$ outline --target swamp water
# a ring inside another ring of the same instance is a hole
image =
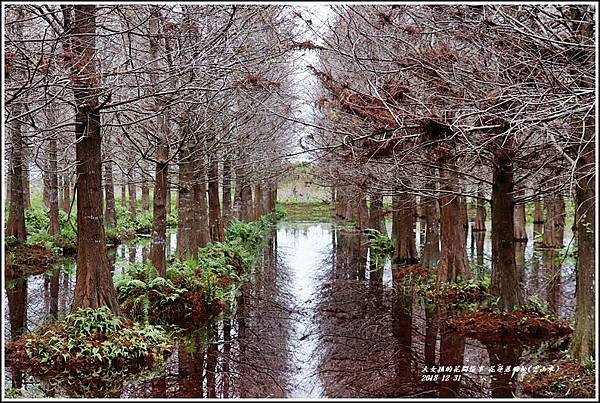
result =
[[[157,372],[123,378],[106,385],[97,385],[86,390],[63,383],[57,385],[5,370],[6,385],[23,389],[25,395],[40,397],[70,396],[140,398],[157,397],[495,397],[522,396],[519,379],[509,373],[488,374],[489,365],[544,365],[544,349],[553,341],[533,346],[487,345],[447,330],[441,316],[405,291],[395,290],[389,260],[381,270],[370,271],[368,246],[364,237],[354,230],[328,223],[282,222],[273,231],[264,248],[251,281],[242,286],[234,317],[197,330],[189,336],[178,340],[164,368]],[[529,241],[520,245],[517,261],[521,265],[529,293],[549,302],[562,318],[571,317],[574,307],[574,271],[572,258],[556,259],[546,251],[536,251],[532,226],[528,226]],[[27,284],[27,328],[34,331],[48,316],[50,307],[58,305],[58,312],[68,312],[75,282],[73,260],[65,259],[62,263],[58,295],[50,291],[50,281],[42,275],[29,277]],[[468,250],[474,272],[488,276],[491,249],[488,233],[469,235]],[[143,240],[111,249],[110,254],[117,275],[128,262],[140,262],[147,259],[148,241]],[[482,373],[464,372],[445,381],[427,382],[422,369],[433,365],[485,367]],[[10,338],[10,309],[20,309],[14,303],[9,306],[5,290],[5,342]],[[176,238],[172,232],[168,253],[174,253]],[[565,245],[571,243],[572,234],[566,230]],[[423,238],[417,223],[417,243]]]

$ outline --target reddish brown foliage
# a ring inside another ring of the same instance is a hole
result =
[[[38,275],[44,273],[50,269],[52,265],[56,260],[56,256],[52,252],[42,245],[27,245],[25,244],[17,246],[14,252],[5,254],[5,263],[7,268],[12,270],[13,276],[15,278],[23,277],[33,275]]]
[[[335,97],[338,101],[343,110],[368,121],[378,124],[381,128],[397,128],[398,124],[395,118],[386,107],[383,101],[379,98],[367,94],[357,93],[352,93],[348,86],[343,84],[342,85],[336,84],[332,76],[327,72],[319,71],[311,66],[307,66],[313,73]]]
[[[536,313],[519,311],[511,312],[495,312],[487,310],[468,312],[460,316],[448,319],[446,323],[453,329],[469,337],[485,342],[496,343],[500,342],[509,344],[526,342],[566,335],[572,332],[567,321],[553,320]]]
[[[414,280],[419,279],[427,279],[430,275],[435,273],[435,271],[431,269],[424,267],[419,264],[415,264],[404,268],[399,268],[392,271],[393,278],[394,282],[402,282]]]
[[[16,53],[13,51],[5,51],[5,60],[4,58],[5,64],[5,71],[8,75],[9,72],[9,69],[13,66],[15,58],[16,58]]]
[[[589,398],[594,397],[594,380],[593,376],[586,374],[585,369],[578,364],[571,362],[562,361],[554,363],[560,370],[555,372],[541,372],[528,374],[525,378],[523,384],[523,391],[532,397],[537,398],[563,398],[570,397]]]

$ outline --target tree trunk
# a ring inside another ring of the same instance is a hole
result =
[[[525,207],[526,207],[524,203],[515,205],[514,214],[515,235],[515,240],[519,242],[527,242],[528,236],[527,238],[526,225],[526,211]]]
[[[513,197],[514,183],[513,164],[509,157],[504,154],[504,150],[500,149],[496,155],[496,164],[493,175],[492,198],[492,278],[491,291],[494,296],[499,297],[499,308],[506,310],[512,310],[514,306],[521,307],[523,299],[520,280],[522,275],[517,270],[515,258],[514,219],[514,202]]]
[[[66,171],[63,175],[63,194],[62,207],[63,211],[67,212],[70,210],[71,200],[71,186],[70,175],[68,171]]]
[[[210,239],[214,242],[220,242],[224,241],[224,231],[221,213],[221,207],[219,197],[219,181],[218,160],[214,155],[209,159],[208,176],[208,192],[209,214],[209,229]]]
[[[455,282],[460,278],[465,279],[469,278],[467,262],[464,221],[462,211],[465,207],[462,198],[454,194],[458,189],[458,180],[453,172],[457,168],[452,164],[448,163],[447,169],[440,169],[440,188],[441,192],[438,199],[440,214],[441,256],[438,264],[437,273],[437,277],[438,285],[448,282]]]
[[[542,257],[545,271],[544,276],[546,288],[546,299],[548,303],[550,311],[557,315],[559,313],[560,299],[561,268],[562,264],[558,254],[558,250],[553,248],[546,248],[542,250]]]
[[[29,151],[28,147],[22,144],[22,180],[23,198],[24,208],[27,209],[31,207],[30,182],[29,156]]]
[[[269,209],[270,211],[274,211],[276,209],[276,205],[278,196],[278,186],[277,182],[273,182],[270,189],[269,190],[269,204],[270,208]]]
[[[253,205],[254,218],[255,220],[261,217],[263,213],[262,205],[263,207],[262,199],[263,201],[264,195],[263,188],[261,184],[259,183],[255,185],[254,190],[254,198],[253,202],[254,206]]]
[[[143,169],[141,173],[141,189],[142,207],[145,212],[149,211],[149,189],[147,177],[147,169]],[[146,168],[146,164],[144,162],[143,167]]]
[[[49,172],[46,172],[50,169],[47,163],[45,170],[46,168],[46,171],[42,173],[43,195],[43,203],[45,207],[49,208],[50,206],[50,201],[49,190],[50,186],[49,181]],[[46,157],[49,158],[49,156]]]
[[[401,201],[399,196],[393,196],[392,203],[396,197],[396,208],[394,208],[394,217],[392,233],[396,232],[396,246],[395,255],[393,261],[394,264],[415,264],[418,260],[418,255],[416,249],[415,232],[414,232],[416,213],[415,208],[416,204],[415,195],[403,194]]]
[[[546,209],[546,220],[544,226],[544,246],[548,248],[560,248],[563,246],[563,242],[565,219],[565,207],[564,200],[561,195],[556,196],[554,195],[550,195],[545,198],[544,205]]]
[[[172,207],[171,205],[172,201],[171,186],[167,178],[167,188],[166,192],[167,196],[166,206],[166,213],[168,217],[171,213],[171,209]]]
[[[108,260],[102,214],[99,204],[101,189],[101,145],[100,114],[98,110],[98,96],[96,91],[98,76],[95,54],[96,5],[74,5],[73,26],[71,35],[75,64],[83,67],[71,67],[74,78],[74,95],[76,107],[76,119],[75,132],[76,136],[77,204],[78,237],[77,248],[77,267],[76,282],[72,306],[73,310],[82,307],[96,308],[105,305],[118,314],[120,310],[117,301]],[[70,7],[63,6],[66,27],[70,25]]]
[[[195,252],[192,244],[193,240],[194,222],[194,194],[192,186],[192,165],[189,160],[190,156],[190,152],[189,147],[184,145],[181,149],[179,157],[179,169],[178,188],[179,212],[177,234],[177,255],[179,259],[186,259],[194,256]]]
[[[6,235],[15,237],[20,241],[26,241],[26,231],[24,213],[23,172],[22,174],[23,153],[22,126],[20,119],[14,119],[10,126],[11,139],[10,166],[10,179],[11,185],[9,213]],[[14,115],[20,115],[22,111],[21,105],[15,104],[14,111]]]
[[[56,138],[53,134],[49,139],[48,148],[48,156],[49,160],[47,176],[48,176],[48,189],[49,215],[50,219],[49,232],[50,236],[56,236],[60,234],[59,212],[58,199],[58,185],[57,162],[57,142]]]
[[[426,227],[425,242],[422,254],[422,266],[430,268],[436,268],[437,265],[440,258],[440,234],[439,211],[438,201],[433,198],[426,198],[428,199],[421,198],[422,202],[421,204],[424,208],[426,220]]]
[[[130,153],[129,158],[130,168],[128,176],[128,181],[129,203],[129,210],[132,221],[136,219],[137,205],[137,198],[136,185],[135,181],[136,179],[134,161],[133,154]]]
[[[124,182],[121,186],[121,195],[120,206],[123,208],[125,208],[127,204],[126,201],[126,186]]]
[[[223,176],[222,189],[223,205],[222,207],[223,211],[222,215],[223,219],[223,226],[226,228],[232,216],[232,182],[231,184],[232,176],[232,170],[231,161],[226,157],[223,162]]]
[[[478,196],[476,200],[476,211],[475,222],[473,227],[473,231],[486,231],[486,227],[485,223],[486,219],[486,213],[484,195],[482,187],[480,185],[478,192]]]
[[[108,160],[105,164],[105,171],[104,169],[105,179],[104,183],[105,187],[105,219],[107,227],[112,228],[116,225],[116,212],[114,190],[114,186],[112,165],[112,161]]]
[[[387,232],[385,228],[383,208],[383,194],[379,190],[375,190],[370,194],[369,223],[369,228],[377,230],[381,232],[382,234],[387,235]],[[343,215],[347,216],[346,214]]]
[[[543,232],[543,225],[544,223],[543,212],[540,199],[539,197],[536,197],[534,203],[533,237],[535,242],[538,243],[542,242]]]
[[[577,183],[575,188],[576,220],[578,253],[577,254],[575,328],[571,338],[570,353],[578,363],[584,363],[595,356],[595,286],[596,282],[595,241],[595,207],[596,202],[595,185],[595,134],[593,122],[589,122],[586,128],[586,142],[581,157],[577,159],[576,176]]]
[[[157,117],[157,128],[160,136],[158,142],[156,152],[155,180],[153,196],[153,214],[150,250],[150,261],[157,270],[159,276],[166,277],[166,250],[167,238],[166,234],[167,220],[167,207],[170,203],[168,187],[168,169],[169,153],[168,134],[169,126],[167,120],[167,115],[163,110],[165,105],[164,100],[155,96],[154,107]],[[156,60],[158,55],[158,48],[160,16],[160,10],[158,6],[152,6],[152,14],[149,20],[150,44],[150,56],[152,60]],[[150,77],[154,90],[157,90],[158,74],[158,62],[154,62]],[[142,194],[144,210],[148,210],[148,202],[149,190],[142,188]]]
[[[152,235],[150,254],[150,261],[157,270],[160,276],[164,277],[166,274],[166,245],[167,239],[166,235],[167,215],[166,208],[168,192],[167,193],[168,179],[168,168],[169,148],[165,138],[157,147],[155,182],[153,197],[153,212]],[[160,121],[166,119],[164,116],[159,116]],[[162,130],[167,130],[166,125],[162,125]]]
[[[207,186],[206,171],[204,161],[196,162],[196,166],[200,166],[200,169],[195,169],[194,172],[193,188],[194,206],[194,234],[193,238],[194,252],[200,247],[202,247],[209,243],[211,240],[209,229],[208,204],[207,199]]]

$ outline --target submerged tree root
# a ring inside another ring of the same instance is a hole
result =
[[[449,327],[469,337],[488,343],[520,344],[525,343],[535,343],[542,339],[557,337],[569,334],[572,330],[567,321],[562,321],[536,313],[520,311],[508,312],[496,312],[489,310],[481,310],[473,312],[468,312],[461,315],[447,320]]]
[[[566,398],[570,397],[581,398],[590,398],[594,397],[594,375],[585,370],[582,366],[572,362],[564,361],[554,363],[560,370],[556,372],[541,372],[529,374],[524,378],[523,385],[523,391],[528,395],[535,398]]]

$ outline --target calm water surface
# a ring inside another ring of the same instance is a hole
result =
[[[508,397],[522,395],[518,379],[506,375],[492,376],[488,373],[463,373],[459,379],[442,382],[424,382],[422,369],[434,365],[471,366],[544,364],[544,349],[536,347],[487,345],[445,330],[443,313],[424,306],[410,295],[394,289],[389,261],[380,269],[370,265],[368,248],[361,233],[334,224],[333,223],[281,223],[273,232],[258,263],[254,276],[241,289],[234,318],[200,329],[179,340],[164,369],[146,376],[142,381],[137,377],[125,378],[101,391],[89,390],[85,396],[105,396],[135,398],[154,397],[459,397]],[[520,246],[517,261],[522,267],[529,295],[538,295],[542,301],[548,300],[562,317],[571,317],[574,307],[574,274],[572,258],[551,262],[547,252],[537,251],[533,241],[533,227],[528,225],[529,242]],[[30,277],[27,284],[27,322],[29,331],[34,330],[47,318],[51,301],[48,280],[43,275]],[[110,251],[115,274],[120,273],[126,264],[147,260],[148,242],[143,240],[131,245],[122,245]],[[489,230],[482,238],[483,247],[477,247],[475,238],[469,234],[468,251],[473,266],[479,275],[489,274],[491,247]],[[60,313],[68,311],[74,288],[74,262],[67,259],[61,262],[63,269],[59,283],[58,305]],[[76,396],[80,392],[25,376],[22,388],[30,392],[50,396]],[[5,291],[5,338],[10,338],[8,303]],[[16,379],[9,369],[5,372],[7,387]],[[172,232],[168,253],[174,253],[176,238]],[[417,225],[417,243],[421,243],[422,233]],[[571,241],[572,234],[566,231],[565,245]]]

